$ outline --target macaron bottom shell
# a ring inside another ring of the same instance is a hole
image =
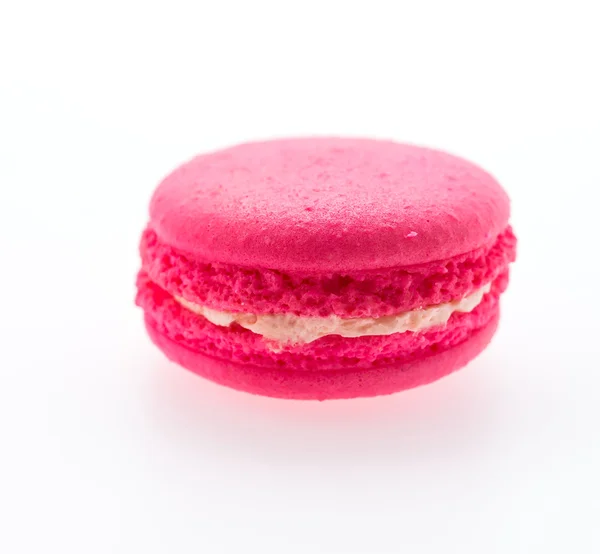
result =
[[[450,374],[464,366],[484,350],[496,331],[499,318],[499,306],[488,323],[473,333],[461,343],[437,353],[433,352],[412,361],[393,366],[368,369],[348,369],[317,371],[301,371],[284,368],[280,369],[256,367],[251,364],[240,364],[200,354],[172,340],[157,329],[149,316],[145,315],[145,324],[150,337],[170,360],[195,373],[216,383],[235,389],[258,395],[287,399],[320,400],[368,397],[390,394],[430,383]]]

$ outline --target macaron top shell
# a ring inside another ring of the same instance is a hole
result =
[[[249,143],[194,158],[167,176],[157,188],[150,205],[150,225],[162,242],[193,258],[248,267],[259,267],[291,271],[337,272],[410,266],[453,257],[490,243],[507,227],[509,216],[509,198],[493,177],[472,163],[440,151],[382,140],[338,138],[302,138]]]

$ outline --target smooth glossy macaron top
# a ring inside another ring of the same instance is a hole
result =
[[[152,199],[150,209],[151,226],[162,242],[194,258],[248,267],[326,272],[403,267],[450,258],[489,244],[507,227],[509,216],[509,198],[493,177],[473,163],[443,152],[389,141],[341,138],[307,138],[250,143],[199,156],[181,166],[162,181]]]

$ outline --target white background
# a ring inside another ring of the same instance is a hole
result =
[[[596,2],[459,2],[193,2],[36,2],[0,1],[0,551],[4,553],[400,553],[528,553],[600,551],[600,420],[598,190],[600,183],[600,43]],[[494,173],[511,195],[520,256],[503,303],[502,327],[488,350],[464,370],[433,385],[391,397],[322,403],[282,401],[249,396],[213,385],[170,364],[144,335],[140,311],[133,306],[138,241],[152,188],[174,166],[198,152],[250,139],[309,134],[378,136],[430,145],[470,158]]]

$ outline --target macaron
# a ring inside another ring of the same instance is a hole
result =
[[[281,398],[320,400],[384,395],[430,383],[466,365],[484,349],[494,335],[499,319],[499,298],[508,285],[509,264],[515,260],[516,239],[509,223],[510,207],[506,193],[491,175],[468,161],[442,151],[389,141],[347,138],[301,138],[249,143],[200,155],[177,168],[159,184],[151,200],[148,224],[141,237],[141,268],[137,280],[137,303],[143,310],[148,335],[170,360],[216,383],[250,393]]]

